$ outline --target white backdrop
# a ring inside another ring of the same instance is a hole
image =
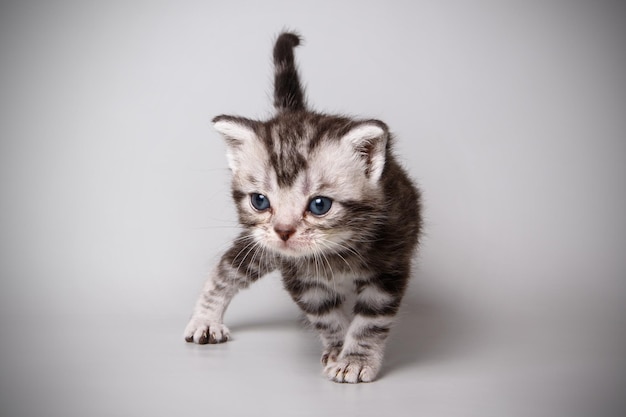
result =
[[[0,313],[4,318],[90,316],[143,317],[181,317],[180,332],[208,270],[237,231],[223,144],[209,120],[221,112],[261,118],[271,115],[271,43],[282,27],[297,29],[306,39],[296,56],[314,108],[383,119],[397,136],[397,153],[424,191],[426,233],[407,303],[425,314],[457,317],[453,321],[466,334],[484,334],[528,345],[527,359],[548,348],[571,356],[578,372],[563,372],[561,384],[579,374],[592,375],[607,396],[623,377],[625,344],[626,258],[626,8],[612,1],[499,2],[495,1],[216,2],[212,1],[4,2],[0,7]],[[229,315],[242,321],[296,313],[275,277],[236,298]]]

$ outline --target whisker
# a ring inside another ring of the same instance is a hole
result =
[[[245,245],[234,257],[232,262],[231,263],[231,267],[236,269],[236,273],[239,274],[239,269],[240,271],[241,266],[248,256],[255,248],[258,244],[257,240],[251,239],[251,242]],[[246,251],[245,255],[241,259],[240,255],[245,251]],[[237,260],[238,264],[236,268],[234,264],[232,263],[236,262]],[[238,262],[239,257],[240,259]]]
[[[332,250],[334,249],[332,245],[332,244],[336,244],[336,245],[342,248],[346,248],[344,246],[335,242],[333,242],[325,240],[320,240],[319,244],[331,250]],[[352,273],[354,273],[354,270],[352,266],[348,261],[342,254],[338,252],[334,252],[334,255],[338,257],[344,262],[351,272]]]

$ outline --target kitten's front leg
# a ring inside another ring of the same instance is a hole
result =
[[[341,308],[335,308],[330,311],[320,314],[316,313],[312,313],[307,314],[307,318],[319,333],[323,343],[324,349],[321,359],[322,364],[325,366],[336,361],[343,347],[346,333],[349,323],[350,322]]]
[[[381,367],[387,338],[394,319],[393,317],[368,317],[357,315],[351,323],[341,352],[335,361],[327,364],[324,371],[328,378],[336,382],[349,383],[370,382],[374,380]]]
[[[401,294],[392,294],[379,285],[367,284],[360,287],[358,292],[357,301],[354,308],[355,316],[348,329],[342,350],[336,361],[326,365],[324,372],[332,381],[349,383],[368,382],[373,381],[381,368],[386,342],[400,303]]]
[[[241,239],[223,255],[220,261],[209,276],[197,301],[191,318],[183,333],[186,341],[201,344],[226,342],[230,336],[229,330],[223,323],[224,314],[231,300],[239,290],[247,287],[253,282],[271,270],[270,262],[265,258],[256,256],[255,245],[251,243],[244,245]]]
[[[238,290],[240,286],[228,281],[230,280],[224,277],[228,275],[222,262],[219,263],[208,277],[197,301],[191,318],[184,331],[184,336],[186,341],[201,344],[226,342],[230,336],[229,330],[223,323],[223,317],[226,309],[231,300]]]
[[[342,308],[344,297],[334,286],[320,278],[302,278],[299,272],[283,268],[282,273],[286,288],[294,300],[306,315],[309,322],[319,333],[324,347],[324,351],[321,360],[323,365],[334,362],[342,349],[349,321]]]

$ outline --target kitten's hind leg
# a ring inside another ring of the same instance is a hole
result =
[[[256,256],[253,244],[243,245],[241,239],[223,255],[220,261],[209,276],[197,301],[191,318],[184,331],[184,337],[186,341],[201,344],[226,342],[230,337],[229,329],[223,324],[224,314],[231,300],[239,290],[245,288],[262,276],[271,271],[271,261],[261,256]]]

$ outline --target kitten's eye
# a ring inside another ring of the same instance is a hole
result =
[[[270,207],[270,203],[268,198],[262,194],[256,193],[252,193],[251,196],[251,203],[254,208],[259,211],[263,211],[268,209]]]
[[[309,204],[309,211],[316,216],[320,216],[326,214],[330,209],[332,205],[332,201],[330,198],[318,196],[312,199]]]

